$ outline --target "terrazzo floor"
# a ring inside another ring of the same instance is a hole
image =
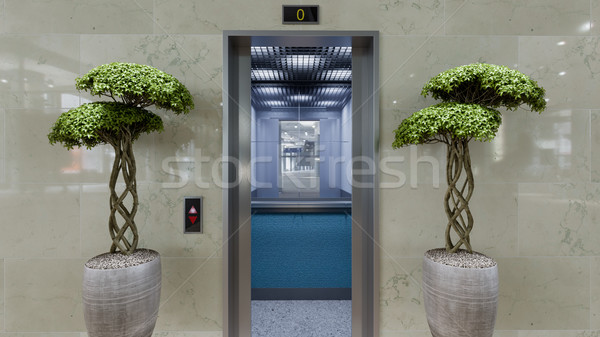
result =
[[[324,301],[308,301],[252,301],[252,337],[351,337],[351,301],[328,300]]]

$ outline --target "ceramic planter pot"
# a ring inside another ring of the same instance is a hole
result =
[[[450,266],[433,261],[425,255],[423,262],[423,284],[424,303],[428,323],[433,337],[463,337],[467,336],[486,337],[492,337],[496,318],[498,298],[498,272],[497,265],[487,268],[463,268]]]
[[[84,317],[89,337],[151,337],[157,319],[160,300],[161,278],[161,264],[160,259],[158,255],[154,260],[135,266],[117,269],[92,269],[84,266],[83,287],[83,295]]]

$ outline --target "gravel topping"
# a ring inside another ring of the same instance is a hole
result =
[[[464,268],[489,268],[497,265],[496,261],[487,256],[477,252],[469,253],[465,250],[460,250],[455,253],[449,253],[443,248],[429,250],[425,254],[425,256],[435,262],[450,266]]]
[[[94,269],[118,269],[136,266],[149,262],[159,257],[159,253],[155,251],[147,249],[136,249],[132,255],[125,255],[121,253],[105,253],[94,257],[87,261],[85,265],[87,268]]]

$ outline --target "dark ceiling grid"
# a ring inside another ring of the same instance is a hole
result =
[[[349,102],[351,95],[351,68],[352,62],[351,47],[291,47],[262,46],[251,48],[252,88],[252,103],[256,109],[264,109],[288,107],[320,107],[340,110]]]

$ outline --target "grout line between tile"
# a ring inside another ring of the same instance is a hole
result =
[[[0,176],[0,182],[2,183],[6,183],[6,179],[7,171],[6,167],[8,166],[6,164],[7,160],[6,145],[7,141],[6,132],[7,131],[6,126],[6,109],[2,109],[2,117],[3,137],[2,142],[3,140],[2,147],[3,145],[2,152],[3,157],[2,166],[2,176]]]
[[[3,313],[2,317],[3,321],[3,327],[2,332],[6,332],[7,327],[6,326],[6,286],[7,285],[6,278],[6,266],[5,259],[2,259],[3,282],[2,289],[2,297]]]
[[[443,32],[443,36],[446,37],[447,35],[447,31],[446,10],[446,1],[448,0],[444,0],[443,7],[444,5],[443,12],[443,25],[444,23]]]
[[[83,194],[83,184],[79,186],[79,256],[83,258],[83,233],[82,218],[83,218],[82,214]]]
[[[520,247],[520,218],[519,214],[520,204],[519,199],[520,201],[521,184],[517,182],[516,206],[516,213],[517,231],[516,235],[517,237],[516,248],[517,252],[516,253],[517,257],[521,257]]]

